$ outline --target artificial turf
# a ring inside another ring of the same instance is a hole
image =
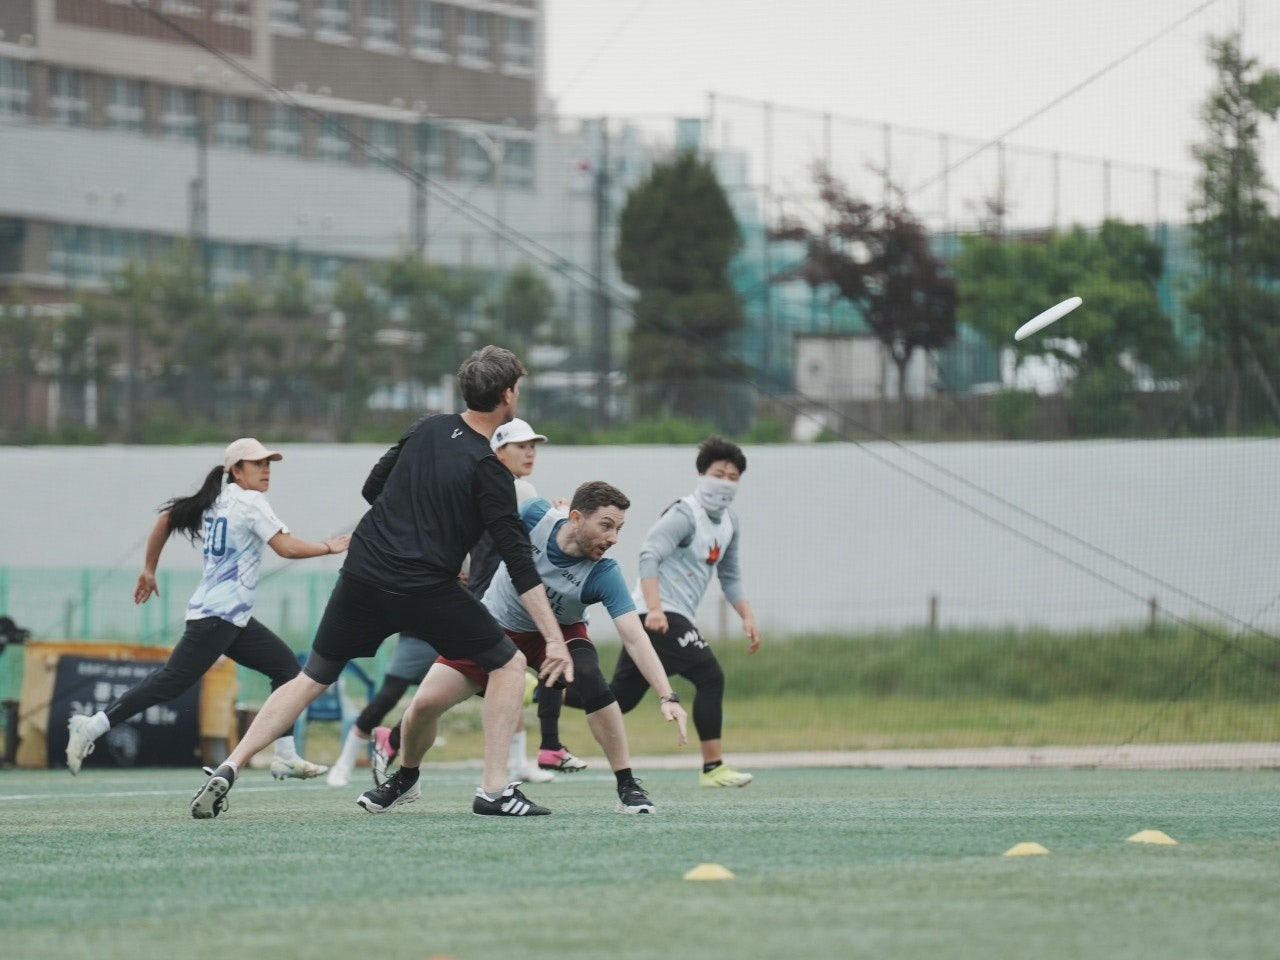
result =
[[[476,818],[469,812],[474,770],[429,770],[422,801],[373,817],[353,804],[363,784],[336,790],[319,782],[277,784],[261,771],[248,771],[232,791],[230,810],[215,821],[192,821],[186,803],[201,779],[197,771],[9,771],[0,772],[0,953],[13,958],[307,957],[478,958],[511,954],[529,958],[809,957],[1069,957],[1252,958],[1273,956],[1280,939],[1280,775],[1272,771],[928,770],[769,769],[745,790],[701,790],[692,771],[655,771],[644,776],[659,811],[649,818],[613,814],[613,779],[595,769],[526,790],[556,811],[551,817],[514,821]],[[714,882],[684,881],[684,872],[702,863],[720,863],[736,877]],[[1160,829],[1179,842],[1166,848],[1125,842],[1143,829]],[[1024,840],[1044,844],[1049,856],[1006,858],[1003,851]]]

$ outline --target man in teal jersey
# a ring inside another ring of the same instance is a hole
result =
[[[646,635],[617,564],[603,554],[616,543],[630,503],[623,493],[605,482],[593,481],[579,486],[566,513],[540,498],[526,500],[519,512],[530,533],[535,564],[573,660],[573,680],[570,685],[586,711],[589,726],[614,771],[619,796],[616,812],[629,814],[652,813],[655,807],[632,774],[622,714],[600,669],[598,655],[586,632],[586,607],[602,602],[612,617],[632,662],[659,694],[663,717],[678,724],[680,744],[685,742],[687,718]],[[364,793],[357,803],[374,814],[417,799],[418,766],[435,739],[439,717],[451,707],[485,688],[485,673],[468,660],[440,658],[430,670],[402,719],[401,770],[379,788]],[[483,602],[529,662],[536,666],[542,659],[545,641],[524,609],[505,565],[499,568]],[[524,815],[549,812],[537,806]]]

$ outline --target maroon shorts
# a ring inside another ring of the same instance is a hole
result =
[[[545,644],[539,632],[518,632],[503,628],[505,633],[525,656],[528,665],[536,670],[540,669],[543,663],[545,652]],[[465,659],[452,659],[439,656],[435,662],[445,665],[459,672],[480,686],[482,691],[487,687],[488,673],[473,661]],[[587,632],[587,624],[582,622],[569,625],[560,624],[561,633],[566,641],[579,639],[590,642]]]

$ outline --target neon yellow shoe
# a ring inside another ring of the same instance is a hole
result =
[[[709,772],[700,773],[699,782],[700,787],[720,788],[731,787],[744,787],[754,780],[752,774],[737,771],[723,763]]]
[[[523,705],[527,707],[533,703],[534,693],[538,685],[538,677],[531,672],[526,671],[525,676],[525,689],[523,701]]]
[[[273,759],[270,766],[271,775],[277,780],[283,780],[291,778],[302,779],[310,779],[318,777],[326,773],[330,767],[326,765],[316,764],[299,757],[292,760]]]

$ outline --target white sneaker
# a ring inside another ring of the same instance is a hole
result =
[[[352,771],[351,768],[343,764],[336,764],[329,769],[326,779],[328,785],[334,787],[345,787],[349,785]]]
[[[88,735],[87,730],[91,718],[87,715],[77,714],[70,717],[68,723],[68,741],[66,749],[66,761],[68,768],[73,775],[78,774],[84,759],[94,751],[95,741]]]
[[[554,772],[541,769],[534,763],[527,761],[519,767],[509,770],[509,779],[533,783],[546,783],[554,781],[556,777]]]
[[[270,766],[271,776],[279,781],[291,778],[302,779],[313,779],[325,773],[329,770],[327,765],[316,764],[299,757],[289,761],[278,758],[273,759]]]

